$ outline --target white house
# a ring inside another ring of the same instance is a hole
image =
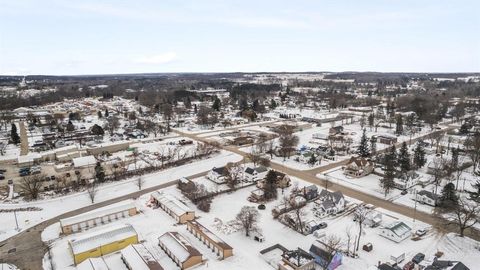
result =
[[[438,196],[436,195],[432,192],[425,190],[421,190],[413,194],[413,199],[422,204],[426,204],[432,206],[436,206],[438,200]]]
[[[268,170],[267,168],[263,166],[260,166],[255,168],[249,167],[247,167],[244,171],[245,180],[251,182],[252,182],[265,178],[268,172]]]
[[[388,239],[397,243],[398,243],[408,238],[412,233],[412,229],[407,225],[403,222],[399,221],[395,221],[383,227],[382,227],[379,234],[384,237]]]
[[[346,206],[346,202],[344,196],[340,191],[334,192],[329,191],[325,189],[321,191],[318,199],[314,201],[315,206],[314,207],[316,210],[316,214],[322,217],[326,215],[335,214],[344,211]]]
[[[224,175],[225,167],[218,167],[220,168],[214,167],[208,173],[206,177],[208,179],[218,184],[221,184],[225,183],[225,177]]]

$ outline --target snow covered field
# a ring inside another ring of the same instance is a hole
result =
[[[24,202],[4,204],[0,204],[0,208],[5,209],[32,207],[39,207],[41,211],[16,212],[19,225],[20,231],[25,230],[43,221],[54,217],[66,212],[74,210],[92,204],[86,191],[52,199],[48,199],[31,202]],[[223,150],[221,153],[213,157],[163,171],[143,176],[144,183],[143,187],[146,188],[173,181],[180,178],[210,170],[213,167],[223,166],[228,162],[236,162],[242,160],[241,156]],[[109,183],[99,186],[96,198],[96,202],[100,202],[137,191],[136,178],[117,182]],[[0,240],[4,240],[18,233],[15,229],[16,226],[13,211],[6,213],[0,213]]]
[[[197,239],[186,230],[186,226],[174,224],[174,220],[163,211],[159,209],[153,209],[147,205],[149,194],[142,196],[135,201],[141,213],[136,216],[117,221],[114,223],[127,223],[132,225],[137,231],[145,246],[150,250],[165,269],[177,269],[172,262],[158,246],[158,236],[168,231],[178,231],[194,245],[203,255],[206,262],[195,269],[273,269],[260,255],[258,251],[276,244],[280,244],[289,249],[301,248],[307,250],[316,239],[313,235],[304,236],[283,225],[272,217],[271,212],[272,208],[279,204],[279,200],[267,203],[265,210],[260,210],[260,218],[259,225],[265,238],[265,242],[260,243],[246,237],[243,232],[229,229],[225,226],[218,226],[218,218],[225,224],[234,218],[244,205],[257,206],[246,199],[255,187],[250,187],[231,193],[221,195],[213,199],[211,211],[207,213],[196,210],[198,221],[235,249],[234,256],[221,261]],[[360,244],[372,243],[373,249],[370,253],[360,249],[358,259],[346,257],[343,264],[338,270],[349,270],[368,269],[372,266],[377,265],[378,261],[388,261],[391,255],[399,253],[405,253],[405,263],[419,252],[426,254],[426,261],[432,261],[434,254],[438,251],[445,252],[441,259],[459,260],[471,268],[476,265],[479,243],[467,238],[460,238],[452,234],[443,235],[431,230],[424,237],[416,241],[409,239],[396,243],[383,237],[378,234],[380,228],[368,228],[363,229]],[[42,235],[42,239],[52,241],[52,252],[55,269],[74,269],[72,257],[67,247],[67,240],[77,235],[58,237],[59,227],[58,223],[46,229]],[[346,243],[346,232],[350,231],[354,236],[358,234],[358,225],[354,222],[351,214],[346,213],[333,218],[325,218],[328,226],[325,230],[327,236],[332,235],[342,238],[342,243]],[[419,222],[413,223],[411,219],[399,215],[382,209],[375,209],[383,214],[383,225],[396,220],[403,221],[414,230],[429,227]],[[123,270],[119,252],[104,256],[107,263],[113,269]],[[175,187],[169,187],[163,191],[182,197]],[[303,186],[309,184],[297,179],[293,179]],[[183,197],[186,203],[193,209],[196,207]],[[113,223],[92,229],[91,231],[101,229]],[[353,203],[360,203],[350,198],[346,198]],[[44,262],[45,270],[50,263]],[[342,248],[346,249],[345,244]]]

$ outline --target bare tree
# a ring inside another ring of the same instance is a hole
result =
[[[460,235],[462,237],[464,237],[464,233],[466,229],[472,227],[479,221],[480,213],[480,204],[472,200],[469,200],[465,198],[460,198],[458,201],[458,206],[454,210],[453,214],[454,218],[454,223],[458,226]]]
[[[348,226],[345,231],[347,240],[346,238],[347,255],[350,256],[350,248],[352,243],[353,237],[352,230],[351,226]],[[354,246],[352,254],[353,253],[354,255],[355,248]],[[354,245],[356,244],[354,243],[353,243]]]
[[[258,211],[255,207],[251,206],[243,206],[239,213],[238,213],[236,217],[236,221],[241,227],[245,232],[246,237],[250,236],[250,233],[254,231],[258,231],[259,230],[258,225],[259,218],[260,216]]]
[[[138,176],[136,179],[135,183],[139,190],[142,190],[142,188],[145,182],[142,176]]]
[[[359,233],[357,238],[357,242],[354,248],[357,252],[359,250],[360,242],[361,237],[363,229],[363,225],[367,217],[370,210],[363,206],[358,206],[355,211],[354,215],[355,217],[355,221],[358,223],[359,227]]]
[[[333,235],[328,235],[325,239],[325,245],[326,251],[328,255],[327,261],[330,261],[333,257],[337,251],[339,251],[342,247],[343,246],[342,242],[342,238],[336,235],[332,234]]]
[[[112,136],[115,131],[120,125],[120,124],[119,120],[117,116],[113,115],[112,117],[108,118],[105,128],[109,130],[110,135]]]
[[[258,162],[259,163],[262,158],[262,155],[260,151],[258,151],[258,148],[253,146],[252,146],[250,151],[251,152],[247,154],[247,158],[254,164],[252,165],[256,166]]]
[[[284,159],[284,161],[287,157],[289,158],[291,154],[295,149],[299,141],[299,140],[298,136],[294,135],[294,129],[295,127],[291,125],[282,125],[278,127],[277,132],[279,135],[280,151]]]
[[[25,194],[26,198],[33,200],[37,199],[39,195],[41,187],[42,187],[42,180],[47,176],[44,174],[35,174],[37,175],[32,175],[26,176],[21,178],[19,186],[20,190]]]
[[[227,184],[232,190],[242,179],[243,174],[243,170],[242,168],[239,164],[233,163],[229,163],[225,166],[224,171],[224,176]]]
[[[470,158],[473,164],[473,170],[475,173],[479,160],[480,162],[480,133],[476,133],[472,135],[471,135],[466,139],[464,144],[465,150],[465,151]]]
[[[87,188],[87,194],[89,198],[90,199],[92,204],[96,201],[95,200],[97,194],[97,190],[96,181],[92,181]]]

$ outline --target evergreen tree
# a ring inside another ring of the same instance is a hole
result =
[[[317,160],[317,159],[314,153],[313,152],[309,159],[308,163],[313,166],[314,165],[316,164]]]
[[[276,171],[270,169],[265,178],[265,182],[264,191],[265,199],[268,200],[277,198],[277,175]]]
[[[401,147],[399,151],[398,160],[402,173],[406,173],[407,172],[411,169],[410,156],[406,142],[403,142]]]
[[[384,190],[385,198],[391,190],[395,187],[394,176],[395,178],[395,156],[396,156],[394,151],[390,150],[390,152],[386,154],[385,158],[385,162],[384,177],[380,180],[380,184],[381,188]]]
[[[269,107],[271,108],[269,109],[274,109],[278,106],[277,105],[274,99],[271,99]]]
[[[13,144],[17,144],[20,143],[20,138],[17,132],[17,128],[15,124],[12,123],[11,126],[11,140]]]
[[[396,119],[396,134],[399,135],[403,134],[403,119],[402,115],[399,114]]]
[[[102,127],[96,124],[93,127],[92,125],[91,131],[93,135],[104,135],[104,131]]]
[[[463,135],[465,135],[469,133],[470,125],[468,124],[462,124],[459,130],[459,133]]]
[[[220,111],[221,106],[221,102],[219,98],[217,96],[217,99],[216,97],[212,106],[212,110],[213,109],[216,111]]]
[[[99,119],[103,117],[102,114],[101,110],[100,112],[99,110],[97,113]]]
[[[71,121],[69,121],[66,127],[67,131],[71,132],[75,130],[75,127]]]
[[[105,109],[105,116],[106,118],[109,117],[109,113],[108,109]]]
[[[374,121],[375,117],[373,113],[370,113],[368,117],[368,124],[370,127],[371,130],[374,125]]]
[[[95,178],[100,182],[104,182],[105,180],[105,173],[104,169],[101,164],[102,163],[98,162],[97,163],[95,167]]]
[[[426,163],[425,151],[423,145],[423,141],[419,141],[416,145],[416,149],[415,147],[414,152],[413,162],[416,168],[420,168],[424,166]]]
[[[441,195],[439,199],[439,205],[443,208],[451,209],[455,208],[458,204],[458,197],[455,190],[455,186],[453,183],[449,183],[444,186],[444,187],[441,192]]]
[[[362,157],[368,157],[370,154],[368,144],[368,139],[366,135],[366,131],[364,128],[363,133],[363,134],[361,138],[360,144],[358,148],[358,154]]]
[[[459,166],[459,148],[453,148],[451,152],[452,156],[451,165],[451,169],[454,170],[458,170]]]
[[[375,155],[376,153],[376,149],[377,151],[376,147],[377,139],[375,136],[372,136],[370,140],[370,143],[371,155]]]

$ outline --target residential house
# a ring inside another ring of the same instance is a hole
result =
[[[299,248],[296,250],[291,250],[287,251],[282,254],[282,260],[278,264],[278,270],[315,270],[315,262],[314,257],[307,252]]]
[[[336,214],[345,210],[346,205],[346,201],[343,195],[340,191],[333,192],[323,189],[320,193],[317,200],[314,201],[314,209],[316,210],[316,214],[322,217],[327,215]]]
[[[361,157],[353,157],[353,155],[347,163],[344,169],[344,174],[349,176],[356,177],[362,177],[367,175],[373,172],[374,168],[374,162],[369,159],[368,159]]]
[[[208,179],[218,184],[223,184],[226,182],[225,175],[225,167],[218,167],[220,168],[214,167],[208,173],[206,177]]]
[[[378,143],[389,145],[393,145],[393,144],[397,143],[397,137],[393,135],[386,134],[383,134],[375,136],[377,140]]]
[[[418,202],[422,204],[425,204],[436,207],[438,200],[438,196],[433,193],[433,192],[425,190],[421,190],[413,194],[413,199]]]
[[[190,242],[177,232],[167,232],[158,238],[160,247],[175,263],[181,269],[187,269],[196,265],[202,263],[202,255],[196,248],[192,246]]]
[[[340,134],[344,131],[344,127],[342,126],[334,126],[336,127],[331,127],[329,130],[329,135],[336,135]]]
[[[277,179],[277,187],[282,189],[290,186],[291,184],[291,180],[289,176],[283,173],[276,171]],[[259,188],[264,188],[266,183],[265,179],[261,179],[263,180],[259,180],[256,185]]]
[[[259,166],[255,168],[249,167],[247,167],[244,171],[245,180],[249,182],[252,182],[265,178],[268,172],[268,170],[266,167],[262,166]]]
[[[213,251],[216,255],[220,257],[220,259],[224,259],[228,257],[233,256],[233,248],[226,243],[216,235],[201,224],[194,220],[187,222],[187,230],[191,233]]]
[[[195,212],[177,198],[170,194],[165,193],[163,192],[157,191],[151,194],[151,201],[158,206],[175,219],[176,222],[183,224],[190,220],[193,220],[195,217]]]
[[[397,243],[398,243],[408,238],[412,233],[412,229],[402,221],[395,221],[381,228],[380,233],[380,235],[388,239]]]
[[[302,189],[301,190],[302,195],[304,196],[307,201],[313,200],[318,197],[318,187],[315,185],[309,185],[311,186],[307,186]]]
[[[99,257],[111,253],[115,252],[124,248],[131,244],[135,244],[138,243],[138,236],[136,231],[131,225],[125,224],[121,224],[119,225],[113,225],[102,230],[83,235],[77,238],[71,239],[68,243],[76,265],[84,261],[89,258]]]
[[[330,252],[331,248],[326,244],[322,242],[317,240],[311,246],[309,250],[310,255],[314,256],[315,261],[322,269],[333,270],[342,264],[343,255],[340,251],[336,251]]]
[[[365,225],[373,228],[378,226],[382,223],[383,219],[383,217],[382,213],[373,210],[371,211],[370,211],[365,214],[363,224],[365,224]],[[354,215],[354,221],[357,221],[358,217],[358,212],[355,212]]]

